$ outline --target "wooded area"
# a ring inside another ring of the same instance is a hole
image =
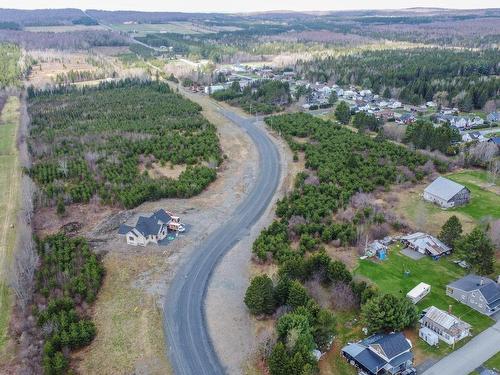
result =
[[[417,104],[433,100],[441,106],[456,106],[465,111],[483,108],[487,100],[497,97],[500,90],[500,84],[498,60],[498,49],[489,49],[478,51],[464,50],[460,51],[432,48],[419,48],[417,49],[366,51],[335,57],[321,58],[298,63],[296,69],[312,82],[320,82],[333,81],[340,85],[354,84],[373,91],[374,93],[389,97],[394,97],[408,103]]]
[[[202,191],[216,176],[216,168],[222,159],[215,127],[203,118],[200,106],[173,92],[166,84],[133,80],[127,80],[114,83],[104,83],[95,88],[61,88],[50,91],[37,91],[29,89],[29,110],[32,120],[29,145],[33,160],[33,165],[28,172],[41,187],[47,199],[46,204],[87,202],[96,195],[104,204],[119,204],[131,209],[144,201],[170,197],[189,197]],[[168,178],[153,179],[146,173],[140,173],[139,166],[141,162],[147,167],[156,162],[162,165],[170,164],[187,164],[188,168],[175,180]]]

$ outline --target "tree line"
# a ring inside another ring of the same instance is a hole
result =
[[[324,82],[333,80],[340,85],[358,85],[371,90],[377,94],[394,97],[408,103],[417,104],[433,100],[441,105],[456,106],[465,111],[483,108],[487,100],[496,98],[500,90],[498,58],[498,49],[487,49],[479,51],[464,50],[460,51],[432,48],[417,48],[417,49],[366,51],[336,57],[332,56],[297,63],[296,70],[302,73],[304,77],[312,82]]]

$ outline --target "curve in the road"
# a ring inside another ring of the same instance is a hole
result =
[[[280,156],[277,147],[269,137],[266,131],[251,120],[244,118],[229,110],[221,109],[221,114],[245,130],[255,144],[259,154],[259,161],[257,175],[254,185],[249,193],[239,205],[229,219],[219,228],[210,234],[193,252],[190,258],[180,268],[170,286],[164,307],[164,327],[170,361],[176,375],[224,375],[225,370],[219,359],[209,336],[206,321],[204,301],[211,275],[220,260],[243,236],[247,235],[254,224],[261,216],[270,203],[278,187],[281,173]]]

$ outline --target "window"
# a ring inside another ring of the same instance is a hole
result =
[[[134,237],[130,236],[128,237],[129,241],[134,241]]]

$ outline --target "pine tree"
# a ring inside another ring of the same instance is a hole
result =
[[[256,315],[263,314],[270,314],[274,311],[275,305],[273,284],[271,279],[266,275],[261,275],[253,278],[245,294],[244,302],[252,314]]]
[[[455,241],[459,240],[462,233],[462,226],[457,216],[453,215],[448,219],[442,227],[442,229],[438,237],[439,239],[449,246],[453,248]]]
[[[363,306],[362,311],[363,317],[369,331],[372,333],[383,331],[399,331],[412,325],[417,321],[418,317],[417,310],[410,300],[405,297],[398,297],[391,294],[387,294],[382,296],[378,296],[371,299]]]
[[[455,248],[457,252],[461,257],[464,260],[471,266],[472,270],[481,275],[487,275],[493,273],[494,267],[494,245],[481,228],[477,227],[470,233],[455,243]]]
[[[289,375],[289,356],[286,350],[285,346],[282,342],[278,342],[274,348],[268,360],[268,365],[271,375]]]
[[[340,123],[344,124],[348,124],[351,116],[349,107],[345,101],[341,101],[337,106],[335,110],[335,116]]]
[[[288,291],[288,295],[287,304],[294,308],[306,305],[310,298],[304,286],[302,286],[300,282],[294,279],[290,284]]]

